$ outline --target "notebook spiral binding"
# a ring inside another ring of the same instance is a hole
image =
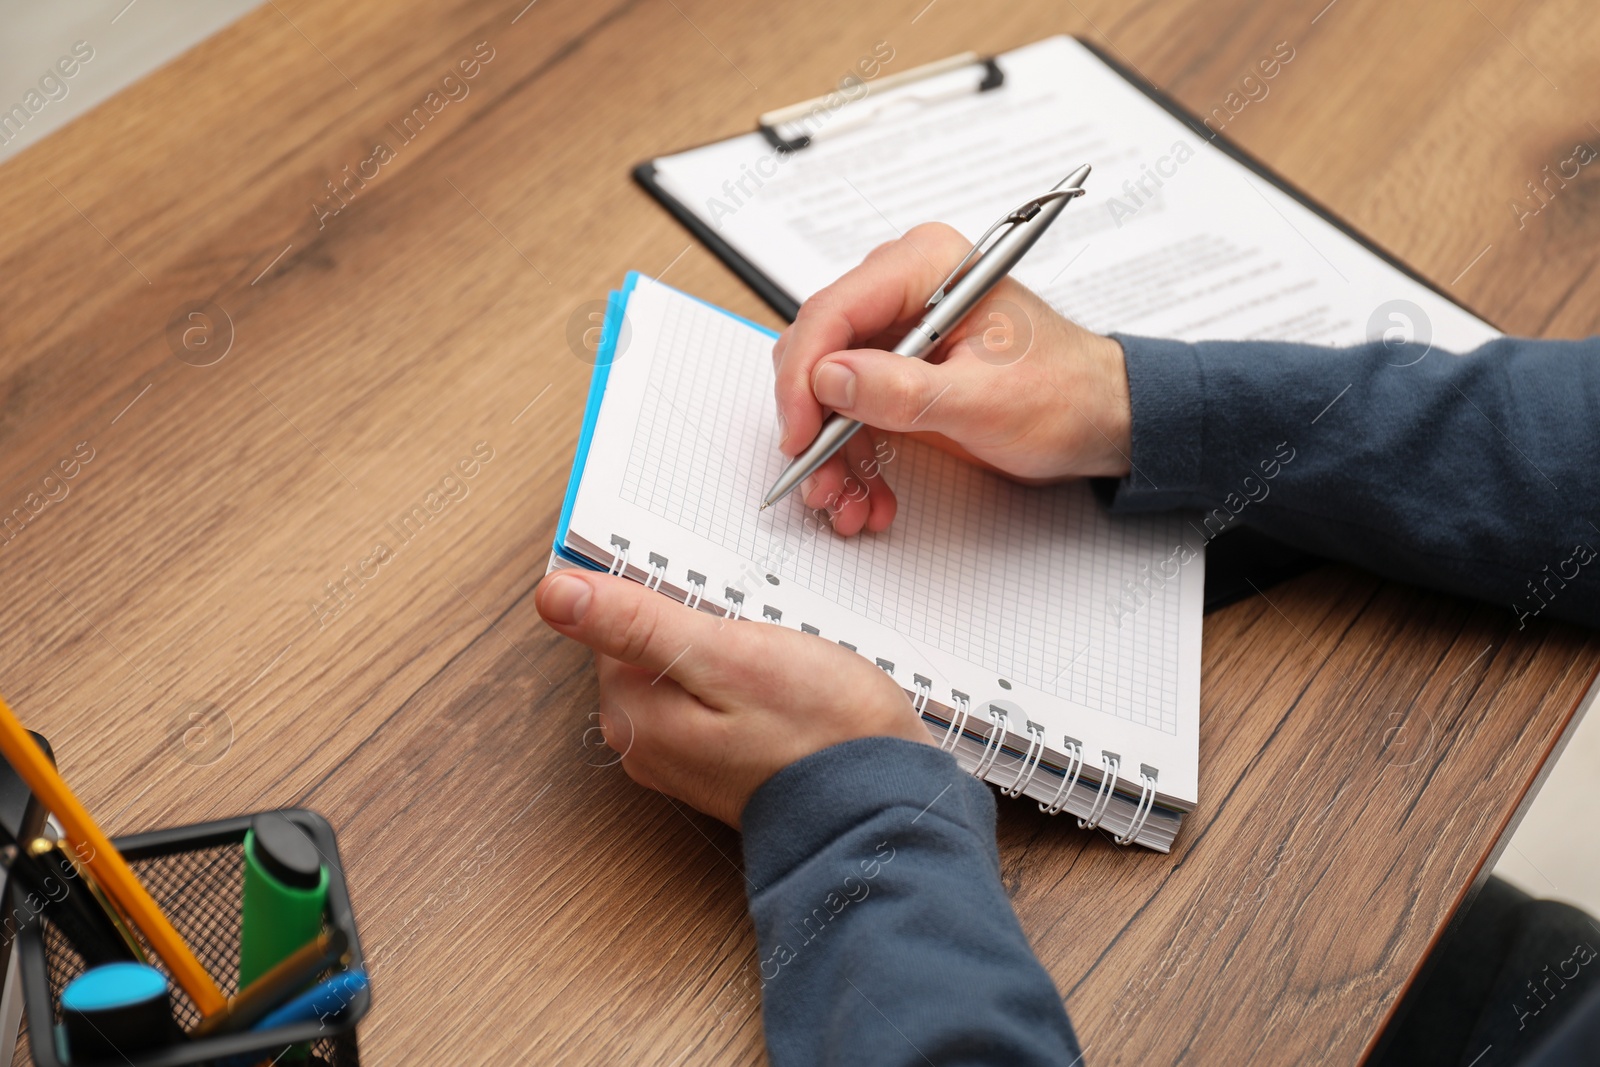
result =
[[[1149,817],[1156,793],[1157,769],[1141,763],[1140,772],[1141,796],[1128,830],[1124,833],[1114,837],[1116,843],[1125,845],[1135,840]]]
[[[952,705],[953,713],[944,738],[941,740],[940,747],[942,751],[954,751],[955,745],[963,730],[970,711],[970,698],[967,694],[952,690]]]
[[[1037,774],[1047,749],[1044,727],[1029,720],[1022,727],[1028,743],[1014,773],[1000,782],[990,777],[996,770],[1011,720],[1003,709],[992,704],[986,709],[989,722],[982,751],[970,774],[995,785],[1003,797],[1022,797]],[[1068,757],[1059,786],[1048,802],[1038,802],[1039,811],[1052,816],[1062,812],[1085,782],[1083,772],[1088,761],[1081,740],[1065,736],[1061,750]],[[746,591],[733,586],[725,587],[723,606],[704,603],[708,576],[689,569],[682,602],[688,607],[720,614],[728,620],[743,619]],[[1120,754],[1104,750],[1100,754],[1100,780],[1088,813],[1077,820],[1079,828],[1098,829],[1109,810],[1122,763]],[[1139,770],[1140,795],[1128,829],[1112,837],[1118,845],[1134,844],[1154,809],[1158,769],[1142,763]],[[970,695],[952,688],[950,702],[951,716],[938,743],[941,750],[954,753],[974,714]],[[663,588],[670,564],[668,558],[651,551],[646,555],[648,567],[633,566],[645,587],[671,596],[673,591]],[[631,547],[629,539],[614,535],[609,539],[613,555],[607,570],[609,574],[627,576]],[[912,708],[921,718],[932,700],[934,682],[930,677],[913,673]],[[782,611],[764,604],[761,618],[781,625]],[[893,678],[896,664],[878,657],[874,663]],[[799,629],[813,635],[821,634],[816,626],[802,624]],[[842,646],[857,652],[856,646],[840,640]]]
[[[1103,750],[1101,754],[1102,763],[1101,783],[1088,816],[1078,819],[1078,827],[1086,829],[1097,829],[1109,806],[1111,797],[1110,784],[1115,782],[1116,776],[1120,768],[1120,755]]]
[[[1016,778],[1007,786],[999,786],[1001,795],[1013,798],[1020,797],[1036,771],[1045,750],[1043,728],[1031,721],[1026,724],[1029,746],[1018,768]]]
[[[646,588],[655,591],[660,591],[660,585],[665,576],[669,560],[652,551],[648,556],[650,567],[650,573],[644,584]]]
[[[1053,816],[1063,810],[1078,782],[1083,766],[1083,754],[1082,743],[1071,737],[1063,739],[1069,758],[1069,764],[1064,773],[1062,782],[1049,804],[1041,802],[1038,809]]]
[[[988,772],[992,770],[1001,750],[1001,745],[1009,725],[1008,717],[992,705],[990,706],[991,728],[985,742],[985,749],[971,773],[981,779],[986,779]]]

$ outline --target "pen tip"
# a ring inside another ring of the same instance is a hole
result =
[[[1080,188],[1092,169],[1091,165],[1085,164],[1071,172],[1056,188],[1062,189]]]
[[[763,502],[758,510],[762,511],[766,510],[769,505],[767,502]]]

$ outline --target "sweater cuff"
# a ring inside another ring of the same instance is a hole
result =
[[[1165,510],[1187,506],[1201,479],[1205,379],[1195,347],[1187,342],[1111,334],[1122,345],[1130,391],[1132,440],[1130,474],[1119,480],[1102,480],[1097,490],[1113,511],[1130,512]]]
[[[781,770],[755,791],[741,815],[746,874],[752,893],[771,885],[873,815],[895,807],[906,807],[951,821],[992,842],[996,808],[989,790],[961,769],[952,755],[934,746],[892,737],[871,737],[842,742],[801,759]]]

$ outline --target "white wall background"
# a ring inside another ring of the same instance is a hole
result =
[[[27,0],[0,0],[0,113],[22,104],[29,90],[38,90],[40,77],[53,72],[57,59],[70,54],[74,42],[87,41],[96,54],[66,84],[67,94],[59,100],[48,100],[30,118],[19,135],[0,145],[0,161],[4,161],[259,5],[263,0],[132,0]]]

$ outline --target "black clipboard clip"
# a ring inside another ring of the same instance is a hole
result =
[[[925,106],[966,95],[990,91],[1004,84],[1004,74],[994,57],[983,58],[971,51],[870,82],[857,83],[864,91],[853,99],[837,102],[844,89],[760,115],[757,128],[768,143],[783,153],[796,152],[824,136],[831,136],[867,125],[890,110]]]

